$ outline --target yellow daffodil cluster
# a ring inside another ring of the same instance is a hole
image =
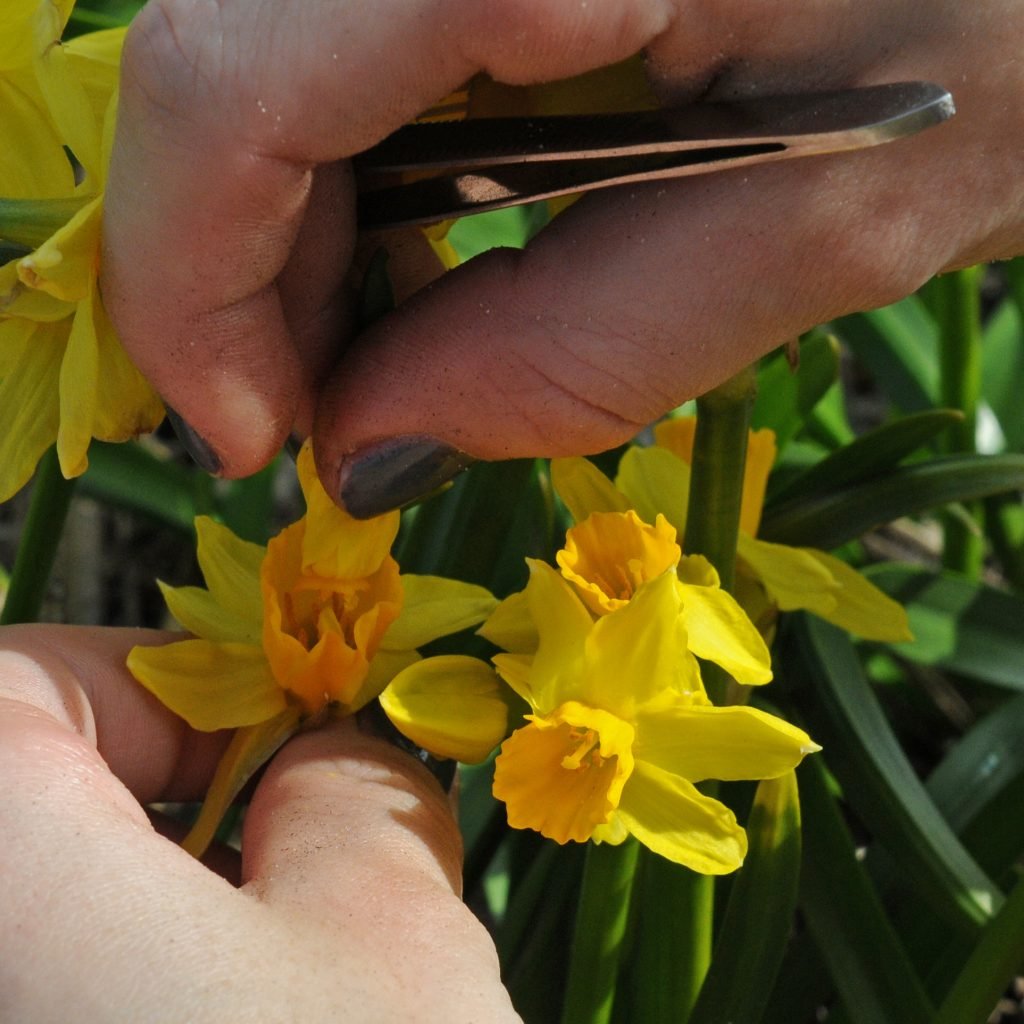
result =
[[[734,871],[744,860],[747,836],[728,807],[696,788],[703,781],[774,778],[790,770],[818,746],[801,730],[753,707],[713,707],[703,687],[697,656],[716,662],[745,684],[763,684],[771,679],[768,649],[737,603],[720,586],[716,571],[702,556],[683,556],[674,529],[662,515],[653,516],[653,526],[630,509],[590,513],[569,531],[556,568],[531,560],[528,586],[502,603],[480,631],[507,652],[494,657],[499,673],[530,707],[525,722],[503,745],[495,767],[494,794],[506,803],[511,826],[534,829],[561,843],[591,839],[616,843],[631,835],[662,856],[705,874]]]
[[[123,29],[92,33],[62,44],[61,37],[74,0],[7,0],[0,10],[0,220],[0,502],[26,483],[43,452],[55,442],[64,476],[80,475],[86,468],[90,439],[124,440],[154,428],[163,417],[163,405],[126,356],[107,317],[97,286],[103,192],[116,112],[116,93]]]
[[[774,433],[766,429],[749,432],[736,562],[736,595],[743,608],[770,641],[779,611],[806,610],[861,638],[886,642],[912,640],[905,610],[843,561],[822,551],[776,544],[757,539],[769,475],[777,453]],[[689,480],[696,421],[692,416],[666,420],[654,427],[655,446],[630,448],[622,458],[614,484],[586,459],[560,459],[551,464],[554,485],[577,521],[594,511],[622,511],[632,508],[650,522],[661,513],[682,537],[685,531],[689,494]]]
[[[405,736],[437,756],[471,762],[483,761],[505,734],[508,710],[498,679],[486,662],[459,654],[421,658],[416,649],[438,638],[479,624],[497,604],[484,588],[437,577],[401,574],[390,552],[399,524],[399,513],[357,521],[335,506],[318,481],[309,445],[299,455],[298,472],[307,507],[306,515],[263,546],[241,540],[207,517],[197,520],[198,557],[208,588],[161,586],[170,611],[195,638],[156,647],[135,647],[128,658],[129,669],[159,700],[199,730],[238,729],[219,769],[188,847],[195,853],[204,849],[224,811],[249,776],[301,725],[353,713],[379,696],[386,713]]]

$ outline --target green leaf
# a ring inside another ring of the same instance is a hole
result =
[[[855,314],[836,322],[835,329],[840,338],[846,342],[856,357],[872,371],[879,386],[898,408],[907,413],[931,408],[939,404],[938,342],[935,322],[920,297],[911,296],[898,303],[873,311]]]
[[[919,513],[955,502],[974,500],[985,496],[1024,488],[1024,454],[994,456],[971,455],[949,456],[895,469],[872,480],[812,498],[782,502],[766,511],[759,534],[761,539],[779,543],[831,549],[857,537],[876,526],[900,517]]]
[[[785,352],[781,350],[762,362],[758,371],[757,398],[752,417],[753,429],[770,428],[775,434],[781,451],[804,424],[807,416],[837,380],[839,371],[839,343],[833,336],[815,331],[801,342],[797,368],[791,367]]]
[[[856,850],[829,789],[820,754],[807,759],[798,771],[803,808],[803,836],[804,854],[800,885],[800,906],[851,1021],[860,1024],[932,1024],[934,1011],[876,892],[857,857]]]
[[[827,495],[842,487],[852,486],[893,468],[908,456],[922,447],[951,425],[962,420],[962,414],[955,410],[933,410],[909,415],[871,431],[831,454],[788,484],[784,489],[773,495],[773,503]]]
[[[1020,877],[999,914],[985,929],[953,986],[941,1005],[933,1024],[963,1024],[987,1019],[1005,987],[1024,966],[1024,877]]]
[[[710,966],[688,1024],[721,1024],[724,1020],[753,1024],[760,1019],[769,999],[784,954],[796,906],[801,854],[800,829],[800,807],[795,773],[791,771],[778,779],[760,781],[746,829],[750,845],[746,859],[734,881]]]
[[[942,668],[982,681],[1017,690],[1024,690],[1024,599],[950,573],[937,574],[907,566],[885,566],[870,569],[865,573],[875,585],[906,607],[915,639],[913,643],[893,644],[892,649],[908,660]]]
[[[113,444],[93,442],[89,450],[89,466],[81,481],[82,492],[107,503],[149,516],[191,536],[193,531],[193,521],[198,511],[196,473],[184,467],[160,459],[137,443]]]
[[[851,640],[844,632],[816,618],[800,614],[792,618],[782,651],[782,677],[810,726],[811,734],[822,746],[850,804],[873,835],[890,854],[914,889],[953,927],[967,935],[986,922],[1002,903],[1002,893],[965,849],[934,804],[902,750],[864,674]]]
[[[1013,300],[1005,300],[997,309],[985,325],[982,348],[982,394],[997,420],[1007,447],[1011,450],[1024,450],[1024,404],[1020,400],[1020,383],[1024,378],[1024,324],[1020,310]]]

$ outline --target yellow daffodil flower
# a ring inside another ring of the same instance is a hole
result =
[[[72,4],[17,0],[0,18],[0,81],[6,97],[15,96],[19,101],[3,107],[5,150],[0,167],[0,238],[13,256],[0,267],[0,502],[27,482],[43,452],[56,441],[61,470],[67,478],[81,474],[88,466],[87,451],[92,438],[120,442],[156,427],[164,415],[161,402],[124,353],[104,310],[97,286],[104,179],[114,127],[119,58],[125,30],[98,32],[61,45],[60,36]],[[64,150],[65,145],[74,156],[80,181]]]
[[[842,561],[822,551],[770,543],[757,538],[769,473],[776,456],[775,437],[771,430],[759,430],[749,434],[736,562],[736,596],[751,618],[770,638],[778,611],[807,610],[864,639],[894,642],[912,639],[905,610]],[[578,522],[594,511],[619,511],[632,507],[646,520],[662,513],[681,535],[685,531],[695,418],[683,417],[664,421],[655,427],[655,447],[633,447],[623,456],[614,484],[585,459],[562,459],[552,462],[553,484]]]
[[[157,647],[135,647],[127,660],[131,671],[159,700],[198,730],[239,729],[220,766],[188,849],[203,850],[225,809],[249,776],[303,723],[353,713],[379,696],[386,713],[403,734],[438,756],[470,762],[483,761],[506,733],[507,706],[492,668],[476,658],[452,655],[422,659],[416,649],[437,638],[478,624],[494,609],[496,602],[484,588],[442,578],[401,574],[390,552],[399,524],[398,512],[369,520],[354,520],[332,503],[318,480],[308,444],[299,455],[298,471],[308,513],[263,546],[241,540],[207,517],[197,519],[198,557],[208,588],[160,586],[172,614],[195,638]]]
[[[659,554],[625,569],[626,587],[602,588],[595,613],[592,585],[608,573],[591,574],[583,592],[563,575],[541,562],[530,561],[530,581],[516,604],[527,609],[533,629],[523,632],[521,614],[504,603],[480,631],[510,652],[493,658],[500,674],[530,707],[525,724],[503,743],[495,768],[494,795],[505,802],[512,827],[533,829],[558,842],[621,841],[631,834],[661,856],[706,874],[730,873],[742,864],[746,850],[746,835],[728,807],[696,789],[700,781],[773,778],[785,773],[818,748],[802,730],[750,707],[714,707],[708,700],[688,644],[694,639],[684,626],[686,595],[671,561],[659,574],[644,577],[664,560],[669,535],[663,518],[646,537]]]

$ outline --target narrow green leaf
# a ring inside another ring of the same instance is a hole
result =
[[[631,838],[619,845],[588,843],[573,935],[571,960],[562,1017],[563,1024],[607,1024],[611,1021],[619,975],[619,968],[629,915],[630,900],[640,844]]]
[[[802,803],[804,853],[800,884],[800,906],[850,1019],[857,1024],[932,1024],[934,1012],[919,980],[858,857],[837,805],[829,791],[821,754],[807,759],[798,771]]]
[[[893,644],[892,649],[908,660],[938,667],[982,681],[1017,690],[1024,690],[1024,599],[949,573],[938,574],[906,566],[888,565],[869,569],[866,574],[875,585],[906,607],[915,641],[907,644]]]
[[[1024,488],[1024,455],[1007,454],[996,456],[970,455],[950,456],[899,468],[852,487],[844,487],[831,494],[781,503],[766,511],[759,535],[762,539],[779,543],[833,549],[882,523],[904,516],[916,514],[955,502],[972,500],[990,495]]]
[[[791,771],[779,778],[760,782],[746,828],[750,847],[743,866],[733,881],[730,896],[709,969],[688,1024],[721,1024],[726,1021],[753,1024],[760,1019],[770,996],[785,950],[796,906],[801,855],[799,798],[795,773]]]
[[[1009,299],[1002,302],[985,324],[982,348],[982,393],[997,420],[1008,450],[1024,450],[1024,404],[1020,400],[1020,383],[1024,378],[1024,320],[1015,300]]]
[[[1024,966],[1024,876],[1016,883],[999,914],[985,929],[949,993],[942,1003],[933,1024],[964,1024],[988,1019],[1005,987]]]
[[[189,535],[193,532],[193,520],[198,512],[196,474],[187,468],[162,460],[137,443],[113,444],[94,442],[89,448],[89,468],[81,479],[81,487],[84,494],[116,506],[144,514]]]
[[[794,437],[806,420],[807,416],[837,380],[839,371],[839,344],[835,337],[821,332],[814,332],[800,343],[799,362],[795,368],[791,367],[785,352],[781,350],[762,363],[758,371],[757,398],[752,417],[753,429],[769,428],[775,433],[780,450]]]
[[[854,810],[899,866],[907,881],[951,926],[968,935],[986,922],[1002,903],[1003,894],[967,852],[936,807],[905,756],[863,672],[852,642],[845,633],[815,617],[793,616],[783,644],[781,676],[811,727],[811,734],[826,750],[829,764]]]
[[[696,873],[642,848],[633,900],[635,908],[636,932],[629,971],[628,1012],[622,1011],[623,1019],[651,1024],[676,1024],[687,1020],[711,962],[711,932],[714,896],[714,878]]]
[[[839,337],[846,342],[856,357],[872,371],[879,386],[900,410],[908,413],[932,408],[939,405],[938,345],[935,321],[919,296],[911,296],[898,303],[873,311],[855,314],[836,322],[834,326]]]
[[[928,443],[953,424],[962,421],[962,414],[955,410],[932,410],[906,416],[869,432],[831,454],[788,484],[785,489],[773,494],[773,503],[828,495],[840,488],[854,485],[892,469],[908,456]]]

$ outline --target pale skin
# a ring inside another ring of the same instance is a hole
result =
[[[103,293],[126,348],[162,394],[216,453],[226,476],[243,476],[265,465],[292,432],[313,433],[320,472],[333,495],[345,460],[381,438],[426,433],[483,459],[601,451],[813,324],[902,297],[938,271],[1024,251],[1024,1],[998,0],[981,5],[913,0],[588,0],[152,0],[127,37],[119,128],[107,188]],[[442,792],[408,757],[348,729],[310,735],[289,743],[255,793],[237,889],[152,830],[140,804],[161,797],[199,796],[216,752],[140,692],[121,666],[137,634],[26,629],[7,632],[0,660],[0,778],[5,779],[0,811],[0,1017],[65,1021],[71,1007],[90,1020],[514,1020],[489,940],[455,895],[460,847]],[[524,253],[491,253],[420,291],[363,336],[351,335],[346,280],[355,242],[348,157],[382,138],[482,69],[511,84],[560,79],[644,50],[657,91],[669,102],[929,78],[953,91],[959,113],[950,124],[885,148],[589,197],[558,218]]]
[[[201,797],[225,737],[194,733],[138,686],[123,665],[132,644],[161,642],[162,635],[139,630],[9,627],[0,634],[0,865],[0,1019],[14,1021],[138,1022],[445,1021],[515,1022],[490,938],[459,898],[462,848],[447,797],[435,779],[408,754],[345,723],[296,738],[281,752],[253,794],[240,858],[220,850],[206,868],[154,829],[141,804]]]
[[[264,465],[291,432],[313,432],[319,472],[334,495],[344,459],[382,439],[426,434],[485,459],[591,453],[622,442],[664,411],[716,384],[759,355],[832,316],[897,300],[939,271],[1024,250],[1024,67],[1020,55],[1024,2],[1009,0],[973,5],[944,0],[776,0],[388,0],[370,5],[343,0],[152,0],[127,38],[120,119],[108,190],[103,293],[126,347],[160,392],[216,453],[226,476],[246,475]],[[960,113],[951,123],[888,147],[593,195],[564,214],[523,253],[494,252],[446,276],[359,337],[351,337],[344,280],[354,246],[351,179],[345,158],[384,137],[481,70],[507,83],[529,83],[573,75],[626,57],[646,48],[651,80],[665,101],[824,89],[910,79],[930,79],[951,89]]]

